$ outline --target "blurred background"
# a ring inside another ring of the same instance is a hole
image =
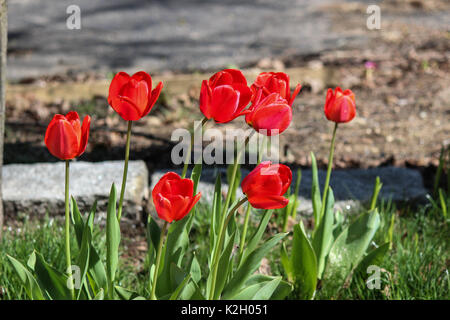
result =
[[[145,160],[150,170],[170,166],[171,134],[174,129],[191,126],[193,120],[200,119],[198,100],[201,81],[224,67],[242,68],[250,83],[260,71],[282,71],[290,74],[292,87],[301,82],[303,88],[294,105],[294,118],[290,127],[281,137],[281,161],[297,166],[309,166],[309,151],[314,151],[321,166],[325,166],[332,126],[323,115],[326,88],[338,86],[352,89],[356,95],[357,117],[338,132],[336,162],[338,168],[363,168],[390,165],[420,168],[427,183],[438,162],[441,147],[450,144],[450,2],[446,0],[386,0],[382,1],[272,0],[241,1],[235,0],[118,0],[111,1],[87,0],[9,0],[8,77],[4,164],[56,161],[45,148],[43,141],[45,129],[54,114],[77,110],[81,115],[90,114],[93,118],[92,131],[87,151],[80,160],[99,161],[123,158],[126,124],[108,106],[106,99],[110,80],[115,73],[122,70],[132,73],[141,70],[149,72],[155,81],[164,81],[165,87],[154,111],[136,123],[132,143],[132,158]],[[221,127],[246,127],[242,118]],[[79,8],[79,26],[75,18]]]

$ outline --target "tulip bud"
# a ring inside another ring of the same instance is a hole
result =
[[[355,117],[356,113],[355,101],[355,97],[352,91],[348,89],[344,91],[339,87],[337,87],[334,93],[332,89],[328,89],[324,108],[324,112],[328,120],[338,123],[345,123],[351,121]]]
[[[199,101],[201,111],[207,119],[213,119],[219,123],[226,123],[231,121],[237,117],[247,113],[244,110],[250,101],[251,97],[251,91],[244,76],[241,71],[233,69],[225,69],[213,75],[208,81],[204,80],[202,84]]]
[[[85,151],[89,136],[90,124],[91,116],[86,115],[81,126],[79,115],[76,112],[72,111],[65,116],[58,114],[55,115],[49,124],[47,128],[44,141],[51,154],[62,160],[69,160],[79,156]]]
[[[292,119],[292,109],[288,102],[277,93],[273,93],[260,100],[253,103],[245,117],[246,122],[258,132],[270,136],[279,134],[286,130],[290,124]],[[260,89],[259,96],[262,96],[262,89]]]
[[[269,161],[261,162],[261,163],[244,178],[241,185],[243,193],[247,196],[249,202],[254,208],[263,209],[277,209],[285,207],[289,201],[287,198],[283,197],[290,185],[292,180],[292,172],[288,166],[281,164],[273,164]]]
[[[277,93],[286,100],[288,105],[291,107],[302,86],[298,83],[294,90],[291,96],[290,89],[290,83],[289,77],[286,73],[280,72],[277,73],[273,72],[263,72],[260,73],[251,87],[252,93],[252,102],[254,103],[258,95],[258,91],[262,90],[262,99],[269,95],[273,93]]]
[[[194,196],[193,194],[194,185],[192,179],[183,179],[177,174],[173,172],[168,172],[160,179],[153,189],[152,194],[153,202],[159,218],[160,218],[170,223],[175,220],[176,221],[183,219],[191,210],[201,197],[201,192]]]
[[[116,74],[111,83],[109,89],[108,103],[125,121],[133,121],[138,120],[149,113],[157,100],[163,87],[162,82],[159,82],[157,86],[152,91],[152,80],[150,75],[143,71],[135,73],[131,78],[126,72],[120,72]]]

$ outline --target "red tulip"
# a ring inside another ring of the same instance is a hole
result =
[[[241,185],[243,193],[247,196],[249,202],[254,208],[263,209],[277,209],[285,207],[289,201],[287,198],[283,197],[290,185],[292,180],[292,173],[289,167],[282,164],[272,164],[269,160],[261,163],[244,178]]]
[[[125,121],[133,121],[138,120],[149,113],[158,98],[163,87],[162,82],[159,82],[157,86],[152,91],[152,80],[150,75],[145,72],[141,71],[131,76],[124,72],[120,72],[116,74],[111,83],[109,89],[108,103]]]
[[[47,128],[44,141],[51,154],[62,160],[69,160],[79,156],[85,151],[88,141],[90,126],[90,116],[86,115],[81,125],[80,120],[78,113],[77,112],[71,111],[65,116],[58,114],[54,116]]]
[[[258,91],[262,90],[262,98],[266,97],[272,93],[279,93],[282,98],[286,99],[288,103],[291,107],[302,86],[298,83],[294,90],[291,96],[290,90],[289,77],[286,73],[280,72],[277,73],[273,72],[263,72],[260,73],[251,87],[252,93],[252,102],[254,102],[258,95]]]
[[[286,130],[290,124],[292,119],[292,109],[288,102],[277,93],[272,93],[261,100],[262,91],[259,91],[259,96],[248,110],[251,111],[245,115],[245,121],[257,131],[268,136],[279,134]]]
[[[201,196],[200,191],[197,195],[193,196],[193,191],[194,185],[192,179],[183,179],[177,174],[173,172],[168,172],[161,178],[155,186],[152,192],[153,203],[160,218],[170,223],[174,220],[177,221],[185,217],[199,200]]]
[[[212,118],[219,123],[226,123],[246,113],[244,110],[250,101],[252,96],[250,88],[247,86],[247,82],[241,71],[233,69],[226,69],[215,74],[208,80],[203,80],[200,95],[200,110],[208,120]]]
[[[355,97],[352,91],[348,89],[344,91],[339,87],[337,87],[334,93],[332,89],[328,89],[324,109],[325,114],[328,120],[338,123],[345,123],[351,121],[355,117],[356,113],[355,101]]]

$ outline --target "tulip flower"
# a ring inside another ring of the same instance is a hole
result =
[[[68,282],[72,283],[70,243],[70,222],[69,199],[69,160],[79,156],[85,151],[88,141],[90,126],[90,117],[86,115],[81,125],[79,116],[77,112],[71,111],[66,116],[58,114],[54,116],[47,128],[44,141],[51,154],[60,159],[65,161],[65,246],[66,262],[68,273]],[[75,292],[71,287],[71,296],[75,299]]]
[[[132,122],[140,119],[149,113],[154,105],[160,94],[163,87],[162,81],[152,90],[152,80],[150,75],[144,71],[140,71],[131,76],[124,72],[120,72],[112,79],[109,89],[108,102],[113,109],[126,121],[128,121],[128,125],[125,152],[125,158],[123,176],[118,211],[118,218],[120,222],[122,212],[123,202],[126,185],[128,167],[131,132]]]
[[[140,71],[131,76],[124,72],[120,72],[116,74],[111,83],[109,89],[108,102],[113,109],[126,121],[133,121],[138,120],[149,113],[157,100],[163,87],[162,82],[159,82],[157,86],[152,90],[152,80],[150,75],[146,72]]]
[[[298,83],[291,95],[290,88],[290,82],[289,77],[286,73],[280,72],[277,73],[273,72],[264,72],[260,73],[251,87],[252,95],[252,102],[254,103],[257,98],[259,90],[262,90],[262,98],[264,98],[272,93],[277,93],[286,100],[289,106],[293,106],[292,105],[295,99],[301,89],[301,85]]]
[[[243,179],[241,185],[243,193],[247,196],[248,200],[253,207],[259,209],[277,209],[285,207],[289,201],[287,198],[283,197],[290,185],[292,180],[292,173],[289,167],[282,164],[273,164],[269,161],[262,162]]]
[[[86,115],[81,125],[79,116],[77,112],[71,111],[66,116],[58,114],[53,117],[47,128],[44,141],[50,153],[61,160],[70,160],[81,155],[85,151],[88,141],[90,126],[90,116]]]
[[[176,221],[180,220],[186,216],[201,197],[201,192],[194,196],[193,195],[193,189],[194,187],[192,179],[183,179],[177,174],[173,172],[168,172],[161,178],[155,186],[152,192],[153,203],[160,218],[170,223],[174,220]]]
[[[328,89],[327,93],[326,100],[324,107],[324,112],[328,120],[332,121],[336,123],[345,123],[350,121],[354,118],[356,114],[355,101],[355,97],[352,91],[348,89],[344,91],[339,87],[337,87],[334,93],[332,89]]]
[[[162,229],[156,259],[151,294],[150,298],[156,301],[156,288],[159,268],[162,250],[165,238],[165,234],[169,223],[183,219],[191,210],[199,200],[201,196],[201,192],[193,196],[194,186],[192,179],[183,179],[177,174],[173,172],[168,172],[161,178],[155,186],[152,192],[153,203],[154,203],[158,216],[165,221],[164,225]]]
[[[292,108],[284,98],[283,99],[279,93],[272,93],[264,98],[261,99],[262,95],[262,90],[260,90],[258,100],[253,103],[245,117],[246,122],[258,132],[270,136],[282,133],[283,131],[287,129],[291,122],[292,118]]]
[[[218,123],[226,123],[231,121],[237,117],[246,114],[244,110],[250,101],[252,94],[250,89],[247,85],[247,81],[241,71],[233,69],[225,69],[213,75],[208,81],[204,80],[202,83],[199,102],[201,111],[207,119],[213,119]]]

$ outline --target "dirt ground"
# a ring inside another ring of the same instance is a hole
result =
[[[338,86],[352,89],[356,95],[357,117],[350,123],[341,125],[338,131],[335,158],[336,167],[341,168],[392,165],[422,168],[429,185],[430,174],[437,164],[441,147],[450,145],[450,25],[411,22],[412,17],[450,11],[449,1],[386,1],[382,9],[387,13],[380,30],[368,31],[361,19],[361,12],[367,7],[352,3],[329,5],[322,9],[336,12],[332,19],[337,28],[347,28],[357,35],[366,34],[368,41],[363,47],[324,51],[315,55],[287,55],[275,58],[266,58],[250,65],[243,66],[250,81],[258,72],[268,70],[285,71],[291,75],[291,87],[300,82],[304,86],[294,105],[294,116],[291,126],[281,137],[281,161],[298,166],[310,165],[309,153],[313,150],[321,166],[326,165],[332,125],[323,116],[326,88]],[[56,161],[45,148],[43,142],[45,129],[54,113],[65,113],[71,109],[94,117],[87,151],[80,160],[98,161],[123,158],[125,139],[126,123],[115,114],[106,101],[108,77],[103,74],[87,73],[67,74],[56,76],[24,79],[9,86],[7,90],[7,109],[5,145],[5,163]],[[131,158],[145,160],[151,168],[171,166],[170,151],[173,145],[169,138],[174,129],[192,127],[192,120],[201,119],[198,102],[201,79],[209,77],[216,69],[207,74],[179,74],[168,72],[157,74],[156,79],[167,79],[165,90],[151,114],[134,124]],[[241,117],[230,124],[219,126],[225,128],[232,126],[244,128],[245,123]],[[374,62],[376,69],[368,69],[365,62]]]

